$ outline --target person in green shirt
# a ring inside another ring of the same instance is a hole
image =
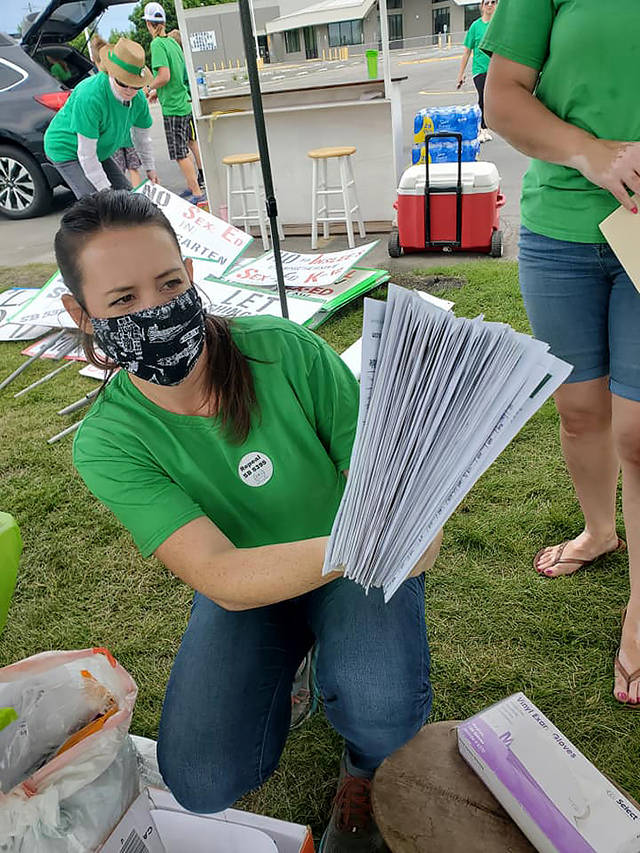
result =
[[[115,46],[105,45],[100,56],[100,72],[85,79],[77,85],[61,110],[57,112],[45,132],[44,143],[45,153],[77,198],[111,187],[131,189],[131,185],[113,158],[119,149],[132,147],[132,137],[149,179],[158,182],[149,131],[152,121],[148,105],[141,88],[153,77],[145,66],[144,49],[135,42],[121,38]]]
[[[322,575],[326,545],[345,485],[358,416],[358,384],[342,359],[316,334],[279,317],[253,316],[228,319],[206,315],[192,280],[192,261],[182,259],[176,235],[161,210],[143,195],[105,190],[79,201],[62,219],[55,241],[56,258],[70,293],[63,297],[67,311],[87,336],[84,351],[97,364],[94,341],[111,364],[122,368],[103,390],[82,423],[74,443],[73,462],[87,486],[128,528],[143,556],[155,555],[167,568],[196,591],[189,623],[169,678],[159,731],[158,756],[163,777],[180,804],[195,812],[218,812],[267,779],[277,767],[291,720],[291,689],[297,668],[313,643],[317,645],[316,677],[330,723],[346,740],[339,790],[321,851],[339,853],[386,850],[372,815],[370,793],[372,775],[384,758],[409,740],[425,724],[431,704],[423,571],[434,563],[440,544],[440,535],[387,605],[380,588],[366,591],[337,571]]]
[[[51,57],[47,56],[47,60],[50,64],[49,71],[59,82],[65,83],[72,77],[72,73],[67,64],[64,60],[58,59],[57,60]]]
[[[465,81],[465,72],[469,59],[473,54],[472,69],[473,80],[477,90],[479,105],[481,112],[481,128],[478,138],[481,143],[491,141],[492,137],[487,128],[484,113],[484,91],[489,64],[489,56],[482,50],[480,46],[494,13],[498,0],[482,0],[480,7],[481,17],[472,23],[466,35],[464,43],[465,48],[462,59],[457,81],[457,89],[461,88]]]
[[[581,534],[564,543],[542,548],[534,558],[534,567],[544,578],[570,574],[608,553],[626,550],[616,530],[616,499],[619,474],[622,469],[624,519],[628,543],[630,591],[619,649],[614,662],[614,696],[627,707],[640,708],[640,295],[599,229],[599,223],[621,204],[631,219],[638,214],[637,200],[630,194],[640,192],[640,112],[637,108],[637,75],[640,62],[640,43],[637,36],[640,13],[637,0],[620,0],[604,14],[602,5],[588,0],[502,0],[481,47],[492,54],[486,89],[487,122],[518,149],[533,158],[523,181],[521,202],[520,285],[534,334],[551,345],[552,352],[575,366],[572,374],[555,396],[560,416],[563,451],[586,522]]]
[[[151,37],[151,66],[155,76],[151,84],[150,100],[158,99],[161,106],[166,139],[170,159],[175,160],[183,173],[188,188],[180,195],[192,203],[198,204],[206,201],[206,195],[202,189],[203,181],[202,166],[192,113],[189,89],[186,81],[186,70],[183,52],[177,42],[166,34],[166,16],[163,8],[158,2],[149,2],[144,9],[144,19]]]

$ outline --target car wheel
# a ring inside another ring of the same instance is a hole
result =
[[[12,146],[0,145],[0,213],[11,219],[27,219],[47,213],[51,209],[53,194],[42,170],[35,159],[24,149]]]

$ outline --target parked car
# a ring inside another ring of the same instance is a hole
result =
[[[50,0],[45,9],[28,25],[19,42],[4,33],[0,33],[0,214],[12,219],[26,219],[46,213],[51,209],[54,188],[63,182],[57,170],[48,162],[44,152],[44,133],[55,112],[63,106],[75,85],[95,70],[88,56],[67,43],[97,21],[107,7],[125,3],[132,0]],[[57,79],[48,70],[56,65],[65,69],[65,83]]]

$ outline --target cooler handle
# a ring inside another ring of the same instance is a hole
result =
[[[455,187],[456,195],[456,239],[454,245],[460,248],[462,239],[462,134],[457,132],[438,132],[425,135],[425,162],[426,168],[425,191],[425,249],[433,246],[431,234],[430,199],[431,192],[429,169],[429,141],[434,138],[452,138],[458,141],[458,157],[457,161],[458,167],[457,183]],[[449,191],[449,188],[440,188],[439,192]]]

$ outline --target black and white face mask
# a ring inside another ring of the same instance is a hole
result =
[[[148,382],[164,386],[173,386],[182,382],[190,373],[202,352],[205,338],[204,312],[201,300],[193,284],[188,290],[164,304],[121,316],[110,318],[91,318],[95,341],[107,356],[125,370]]]

